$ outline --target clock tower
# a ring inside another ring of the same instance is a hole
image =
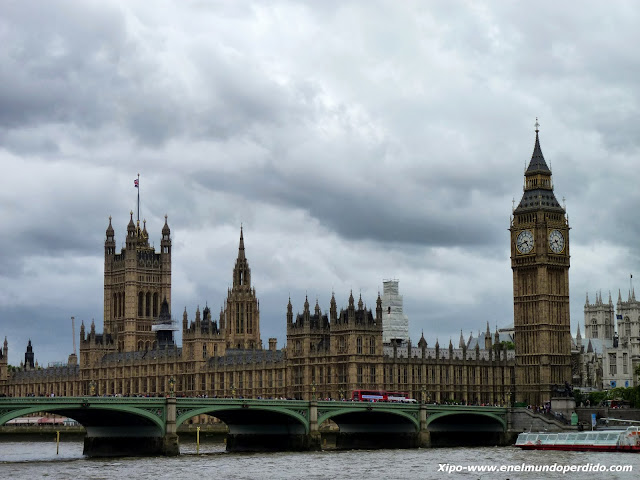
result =
[[[536,120],[536,135],[534,149],[531,160],[525,172],[524,192],[521,200],[513,212],[510,228],[511,244],[511,263],[513,274],[514,316],[516,371],[516,385],[515,400],[538,406],[552,398],[553,385],[564,386],[565,382],[571,382],[571,351],[569,289],[569,227],[565,209],[558,202],[554,194],[551,171],[544,160],[539,141],[539,126]]]

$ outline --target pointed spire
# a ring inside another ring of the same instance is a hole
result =
[[[466,346],[466,344],[464,340],[463,335],[462,329],[461,328],[459,343],[459,348],[462,348]]]
[[[612,300],[611,291],[609,291],[609,305],[612,305]]]
[[[363,309],[363,303],[361,294],[360,293],[358,304],[358,309],[361,310]]]
[[[162,229],[162,233],[163,239],[168,239],[168,237],[170,234],[170,229],[168,225],[168,216],[166,213],[164,217],[165,218],[165,222],[163,227]]]
[[[127,230],[128,232],[135,231],[135,224],[133,220],[133,212],[131,209],[130,214],[130,222],[128,223]]]
[[[593,348],[592,343],[590,338],[589,340],[587,349],[587,353],[593,353]]]
[[[422,349],[426,348],[427,347],[427,343],[425,338],[424,337],[424,332],[422,331],[421,337],[418,343],[418,347]]]
[[[239,244],[239,249],[238,258],[244,259],[245,257],[245,251],[243,235],[243,226],[241,225],[240,239]]]
[[[619,290],[618,303],[621,303],[622,301],[620,288]]]
[[[539,139],[539,124],[536,116],[536,122],[535,127],[536,137],[535,142],[534,149],[531,160],[526,172],[542,171],[545,172],[550,173],[550,170],[547,165],[541,150]]]
[[[585,306],[589,306],[589,296],[587,291],[586,296],[586,301]]]
[[[112,226],[112,218],[113,217],[109,216],[109,224],[106,230],[106,235],[108,238],[109,240],[109,237],[113,237],[114,235],[114,230]]]
[[[350,292],[349,301],[349,306],[354,306],[354,298],[352,293],[352,289]]]

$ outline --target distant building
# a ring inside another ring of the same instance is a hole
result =
[[[590,303],[587,295],[584,310],[585,339],[582,338],[579,325],[573,347],[577,359],[573,373],[575,386],[597,390],[634,386],[639,384],[635,371],[640,363],[640,304],[635,297],[635,292],[631,288],[627,301],[623,301],[620,290],[616,307],[618,314],[614,310],[614,305],[610,294],[607,302],[603,302],[601,294],[596,293],[595,303]]]
[[[408,318],[403,311],[403,296],[399,294],[398,280],[383,280],[382,308],[383,340],[383,344],[390,344],[392,339],[399,343],[403,343],[409,341],[409,322]]]

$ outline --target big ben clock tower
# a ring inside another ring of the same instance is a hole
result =
[[[511,242],[511,263],[513,276],[515,347],[516,365],[516,401],[537,405],[551,399],[553,385],[563,386],[566,381],[571,381],[569,284],[568,273],[570,264],[569,245],[569,227],[565,210],[558,202],[553,192],[552,174],[544,159],[539,143],[539,125],[536,120],[536,136],[533,154],[525,174],[524,192],[521,200],[513,212],[510,228]]]

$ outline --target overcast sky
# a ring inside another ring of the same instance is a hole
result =
[[[523,173],[535,145],[534,122],[539,117],[542,151],[553,172],[556,198],[565,203],[570,223],[571,260],[570,279],[572,334],[582,321],[586,293],[628,297],[632,272],[640,276],[638,190],[640,63],[640,7],[637,2],[523,2],[380,1],[266,2],[20,1],[0,3],[0,334],[9,338],[9,363],[19,365],[30,337],[39,364],[65,360],[72,351],[71,315],[88,327],[93,317],[100,333],[103,325],[104,234],[111,214],[118,246],[123,244],[130,211],[137,208],[133,181],[140,172],[141,215],[158,250],[165,213],[173,239],[172,314],[180,320],[185,306],[190,317],[207,303],[217,313],[225,299],[237,253],[240,225],[244,226],[246,252],[260,305],[262,343],[274,335],[284,347],[287,303],[290,294],[295,311],[302,311],[305,295],[326,310],[333,290],[339,307],[346,306],[350,290],[372,307],[385,279],[398,278],[414,343],[423,331],[430,346],[474,333],[514,322],[508,229],[513,201],[522,198]]]

